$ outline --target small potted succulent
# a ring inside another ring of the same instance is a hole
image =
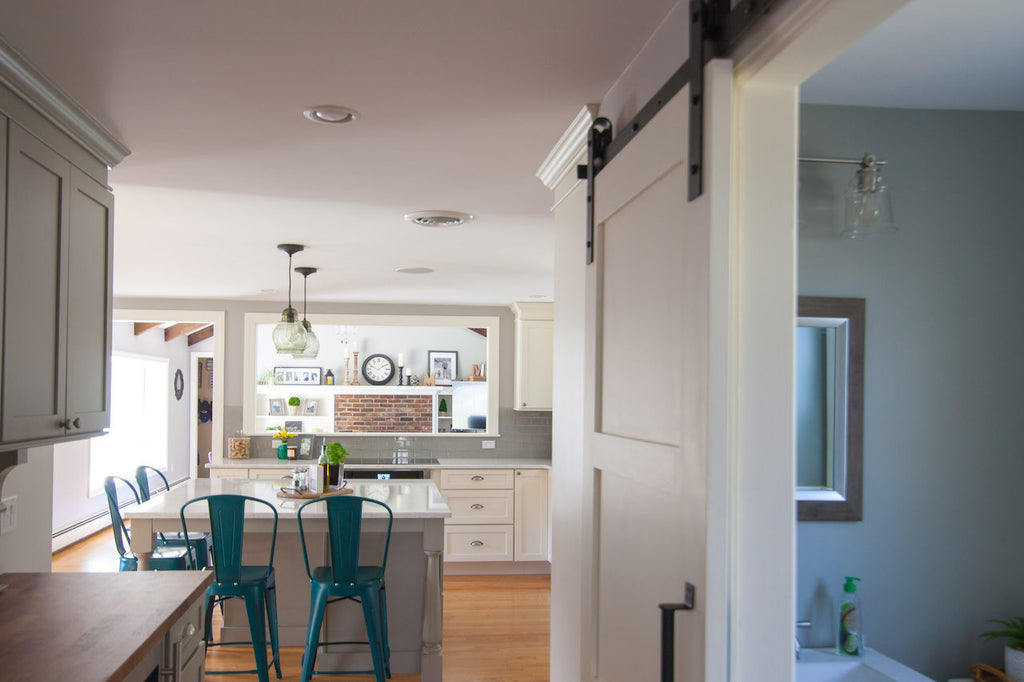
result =
[[[301,404],[300,398],[296,396],[291,396],[293,397],[288,398],[287,404],[288,408],[288,415],[294,416],[298,414],[299,408]]]
[[[324,480],[326,485],[338,487],[343,484],[344,480],[343,476],[344,462],[349,453],[337,441],[324,445],[318,463],[325,468]]]
[[[983,632],[980,637],[987,640],[1000,639],[1007,640],[1004,652],[1004,665],[1006,673],[1012,680],[1024,680],[1024,617],[1017,617],[1004,620],[994,619],[989,621],[1001,625],[1002,629]]]

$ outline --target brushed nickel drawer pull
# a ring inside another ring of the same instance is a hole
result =
[[[481,546],[484,544],[483,542],[478,540],[473,540],[475,541],[469,542],[470,546],[476,547]]]
[[[479,475],[475,475],[470,479],[473,481],[483,481],[484,477]]]
[[[472,505],[471,504],[471,509],[477,510],[484,509],[484,505],[477,503]]]

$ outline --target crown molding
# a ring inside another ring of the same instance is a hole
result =
[[[535,174],[548,189],[554,190],[559,183],[574,167],[580,155],[586,148],[587,136],[595,117],[598,107],[594,104],[588,104],[583,107],[555,145]]]
[[[131,151],[78,103],[0,36],[0,82],[17,95],[48,120],[109,167],[117,165]]]

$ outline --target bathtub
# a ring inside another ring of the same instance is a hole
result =
[[[865,649],[864,655],[859,657],[840,656],[830,649],[801,649],[796,666],[796,682],[935,682],[930,678],[926,677],[902,664],[872,649]]]

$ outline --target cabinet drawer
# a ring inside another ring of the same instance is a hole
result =
[[[191,604],[184,615],[172,626],[165,637],[163,651],[162,670],[172,670],[181,667],[194,656],[195,652],[203,645],[203,634],[204,620],[203,611],[204,601],[202,597]]]
[[[242,468],[214,468],[210,470],[210,480],[235,479],[241,479],[248,478],[248,469]]]
[[[261,469],[255,468],[248,469],[248,478],[252,479],[269,480],[279,480],[283,478],[291,479],[291,473],[289,469],[281,468],[265,468]]]
[[[513,469],[480,469],[476,470],[464,469],[442,469],[441,474],[441,486],[442,490],[463,489],[512,489],[514,480]]]
[[[204,682],[205,678],[205,645],[201,645],[198,651],[195,652],[190,660],[183,666],[177,679],[177,682]]]
[[[453,516],[445,520],[447,524],[510,524],[514,522],[513,490],[492,490],[468,491],[446,491],[444,496]]]
[[[513,525],[455,525],[445,527],[445,561],[511,561],[513,557]]]

